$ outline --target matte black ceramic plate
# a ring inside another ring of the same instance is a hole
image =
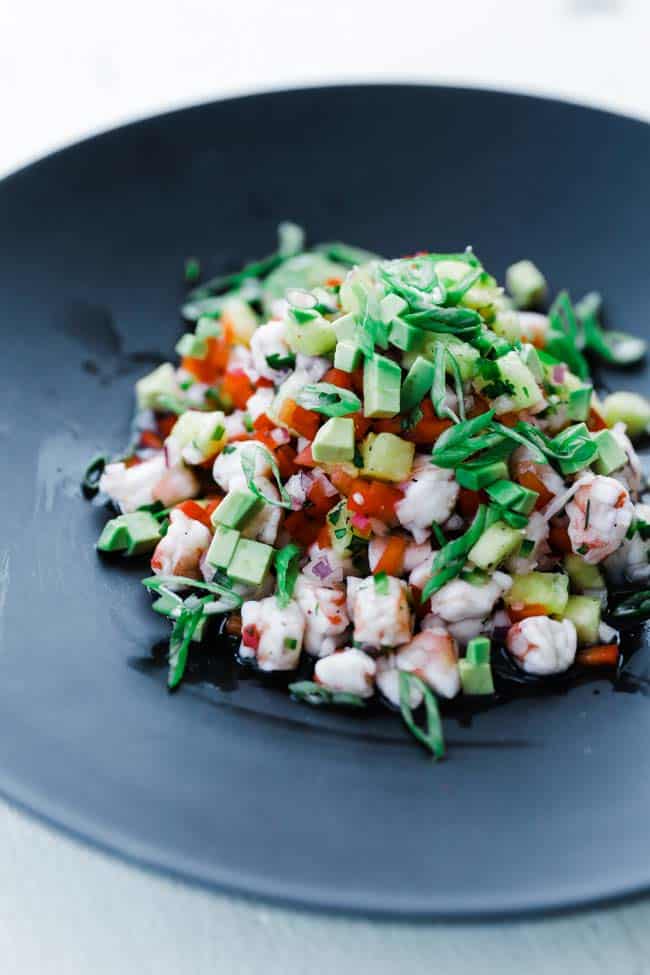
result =
[[[144,566],[102,563],[92,548],[105,514],[81,500],[77,485],[86,460],[99,448],[119,449],[128,434],[133,380],[161,357],[170,357],[181,326],[177,314],[183,257],[198,253],[215,271],[269,250],[281,218],[304,223],[313,240],[339,238],[391,255],[431,247],[457,250],[469,242],[501,277],[508,262],[527,255],[545,268],[554,287],[604,290],[612,320],[630,332],[647,330],[649,299],[650,128],[638,122],[557,102],[480,91],[376,86],[277,93],[212,104],[141,122],[74,146],[18,173],[0,184],[0,444],[2,448],[0,560],[0,789],[6,796],[79,835],[138,861],[208,885],[309,905],[404,916],[470,916],[559,908],[632,893],[650,886],[649,700],[616,692],[604,681],[544,699],[526,699],[478,716],[469,727],[448,721],[449,760],[435,767],[407,737],[396,717],[337,716],[293,704],[277,691],[248,680],[231,692],[197,682],[168,697],[164,671],[146,667],[150,646],[166,633],[138,582]],[[645,375],[616,379],[634,388],[646,387]],[[642,648],[632,664],[643,675],[647,664]]]

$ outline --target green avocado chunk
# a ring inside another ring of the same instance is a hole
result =
[[[126,555],[130,556],[152,551],[162,536],[159,522],[150,512],[142,511],[137,511],[121,515],[107,522],[97,542],[97,549],[104,552],[124,551]]]
[[[593,440],[597,445],[598,449],[598,455],[594,463],[594,468],[598,474],[604,475],[608,475],[614,471],[624,467],[627,462],[627,456],[625,451],[620,445],[610,430],[601,430],[591,436]]]
[[[207,563],[213,567],[219,569],[227,569],[231,562],[237,545],[240,538],[240,533],[236,530],[221,524],[217,524],[214,535],[206,556]]]
[[[211,518],[213,525],[223,525],[232,529],[238,529],[262,508],[263,502],[252,492],[244,488],[230,490],[223,499],[213,513]]]
[[[354,460],[354,423],[352,418],[346,417],[333,417],[328,420],[318,431],[312,445],[312,455],[314,460],[321,463],[335,463]]]
[[[365,361],[363,379],[364,413],[365,417],[386,418],[394,416],[400,412],[400,402],[401,370],[399,365],[386,357],[378,354]]]
[[[237,544],[231,561],[228,567],[228,574],[233,580],[247,584],[258,586],[262,584],[268,571],[273,556],[274,550],[271,546],[252,540],[240,538]]]

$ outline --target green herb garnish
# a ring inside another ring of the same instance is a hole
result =
[[[99,482],[106,466],[109,462],[110,458],[105,454],[98,454],[92,458],[85,471],[81,483],[81,488],[82,492],[86,498],[92,498],[99,492]]]
[[[459,575],[465,564],[467,554],[482,534],[485,528],[487,514],[486,505],[480,505],[469,529],[460,537],[444,545],[438,552],[433,560],[432,567],[432,575],[426,584],[421,597],[423,603],[447,583]]]
[[[290,353],[283,355],[279,353],[273,353],[265,357],[267,364],[273,370],[281,371],[294,368],[295,366],[296,358],[294,353]]]
[[[249,490],[261,500],[270,505],[288,509],[292,507],[291,499],[283,484],[275,458],[269,449],[259,443],[249,442],[241,452],[241,465]],[[266,456],[271,469],[282,500],[277,500],[269,497],[263,493],[255,482],[255,461],[253,455],[255,451],[262,451]]]
[[[303,408],[317,412],[330,417],[338,417],[345,416],[360,410],[362,405],[361,401],[357,395],[351,391],[326,382],[305,385],[296,395],[296,402]]]
[[[438,759],[442,758],[445,753],[443,730],[437,701],[431,689],[416,675],[405,671],[399,671],[399,680],[400,710],[404,722],[411,734]],[[424,697],[426,726],[422,728],[415,721],[410,702],[410,692],[412,686],[421,691]]]
[[[280,608],[285,608],[289,603],[292,597],[299,570],[299,561],[303,551],[295,544],[289,544],[275,552],[275,562],[277,582],[276,598]]]
[[[289,684],[289,690],[293,699],[315,706],[338,706],[358,708],[364,708],[367,704],[360,696],[349,693],[332,691],[315,682],[309,681],[301,681]]]

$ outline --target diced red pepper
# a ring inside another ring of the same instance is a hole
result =
[[[403,570],[404,558],[407,542],[405,538],[401,536],[392,536],[388,541],[385,549],[374,570],[374,574],[385,572],[389,575],[394,576],[400,576]]]
[[[160,435],[150,430],[143,430],[140,436],[139,443],[140,448],[157,449],[161,449],[163,445],[163,441]]]
[[[212,528],[210,517],[206,507],[202,506],[193,500],[187,500],[175,506],[175,510],[182,511],[187,517],[200,522],[210,529]]]
[[[156,421],[159,433],[163,440],[167,438],[171,433],[178,419],[178,415],[171,413],[157,415]]]
[[[489,497],[485,491],[475,491],[461,487],[458,495],[457,506],[460,513],[465,519],[473,518],[480,504],[484,504],[489,502]]]
[[[618,644],[607,644],[603,645],[598,645],[579,650],[575,661],[579,665],[590,667],[608,667],[615,668],[618,664],[620,651]]]
[[[260,635],[257,628],[254,624],[250,624],[243,627],[241,633],[243,645],[255,651],[258,649],[260,641]]]
[[[225,373],[221,389],[224,394],[229,397],[236,409],[245,409],[249,398],[253,395],[254,389],[252,382],[243,370],[237,369]]]
[[[549,535],[548,540],[551,547],[554,551],[564,554],[571,554],[573,550],[566,526],[563,522],[552,518],[549,524]]]
[[[334,465],[329,471],[330,480],[340,493],[347,496],[351,491],[357,478],[344,467],[339,465]]]
[[[607,429],[607,424],[606,422],[598,410],[593,406],[591,406],[587,421],[587,426],[590,432],[597,432],[603,429]]]
[[[321,423],[321,417],[317,412],[306,409],[300,406],[292,399],[286,399],[283,403],[279,414],[279,418],[282,424],[294,431],[299,435],[311,440],[315,438]]]
[[[351,374],[343,370],[335,368],[330,368],[324,375],[321,381],[349,390],[353,390],[353,382]]]
[[[311,468],[317,466],[316,461],[314,461],[312,453],[312,445],[308,444],[305,448],[296,455],[295,460],[295,464],[300,467],[307,467]]]
[[[312,506],[309,512],[324,517],[338,501],[338,497],[327,493],[323,484],[320,480],[315,480],[311,485],[308,494],[308,498]]]
[[[285,481],[298,471],[296,452],[290,444],[283,444],[275,450],[275,455],[279,471],[281,478]]]
[[[224,327],[224,334],[219,337],[210,336],[206,339],[207,349],[205,357],[201,358],[189,357],[183,357],[181,361],[182,367],[193,375],[198,381],[213,385],[225,370],[229,359],[231,348],[230,330]]]
[[[305,511],[300,510],[292,512],[287,516],[284,522],[284,526],[287,532],[293,540],[304,547],[309,547],[316,540],[320,533],[324,523],[320,520],[311,519]]]
[[[387,523],[393,522],[395,515],[395,506],[403,497],[402,492],[396,488],[376,480],[355,479],[348,497],[348,506],[351,511],[355,511],[368,517],[375,517]]]
[[[276,425],[266,414],[262,413],[253,421],[253,427],[255,431],[266,432],[270,431],[276,428]]]
[[[513,605],[508,605],[507,612],[512,623],[518,622],[526,618],[537,616],[543,616],[548,615],[548,607],[542,604],[533,604],[518,603]]]

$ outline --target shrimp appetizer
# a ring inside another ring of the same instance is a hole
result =
[[[650,593],[638,589],[650,576],[650,506],[644,503],[644,477],[633,443],[650,423],[650,404],[635,394],[617,393],[600,402],[590,378],[591,360],[626,363],[645,354],[641,339],[602,329],[599,297],[591,293],[574,306],[565,291],[545,310],[547,287],[542,273],[529,261],[517,261],[506,271],[506,292],[470,248],[460,253],[425,252],[389,260],[341,243],[305,248],[302,230],[284,223],[276,253],[201,285],[198,261],[187,262],[193,286],[182,310],[188,328],[176,345],[179,363],[166,362],[137,382],[133,442],[121,458],[93,460],[83,485],[88,496],[99,493],[114,509],[96,545],[100,552],[150,557],[153,608],[171,623],[168,686],[178,687],[190,661],[213,652],[234,654],[234,665],[285,676],[291,697],[306,704],[360,708],[383,706],[399,710],[409,731],[437,758],[445,753],[440,713],[462,701],[484,704],[505,694],[503,663],[523,686],[596,667],[616,668],[620,655],[617,619],[650,615]]]

